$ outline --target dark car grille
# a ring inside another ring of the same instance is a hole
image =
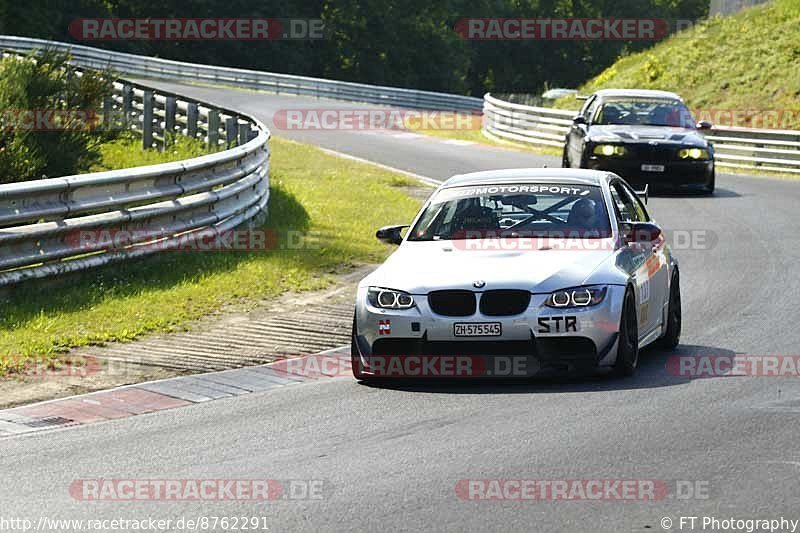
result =
[[[543,338],[519,341],[428,341],[426,336],[420,339],[377,339],[372,346],[372,355],[532,355],[540,357],[544,361],[570,361],[581,360],[589,362],[596,362],[598,353],[595,344],[591,339],[579,337]]]
[[[424,338],[420,340],[414,339],[378,339],[372,344],[372,355],[393,356],[426,355],[490,356],[503,355],[507,356],[516,355],[536,355],[536,345],[533,340],[527,341],[428,341]]]
[[[489,316],[510,316],[522,314],[527,308],[530,302],[531,295],[528,291],[514,290],[492,290],[482,294],[480,301],[480,309],[483,314]]]
[[[438,315],[447,316],[463,317],[475,314],[476,308],[476,300],[475,295],[472,291],[458,290],[432,291],[428,296],[428,302],[432,311]]]
[[[572,361],[577,361],[596,362],[597,358],[597,347],[591,339],[582,337],[554,337],[552,338],[538,338],[538,353],[543,360]]]
[[[632,144],[628,145],[633,157],[640,159],[654,162],[663,161],[671,161],[679,159],[678,152],[681,148],[680,146],[668,145]]]

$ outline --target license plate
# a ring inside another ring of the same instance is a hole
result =
[[[454,323],[454,336],[459,337],[494,337],[502,335],[502,325],[499,323]]]
[[[640,167],[642,171],[651,172],[664,172],[665,170],[665,166],[663,165],[658,165],[644,164]]]

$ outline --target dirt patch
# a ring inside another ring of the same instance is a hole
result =
[[[325,290],[306,293],[287,293],[274,300],[266,301],[249,312],[224,312],[208,316],[193,323],[186,332],[153,335],[128,343],[117,343],[76,349],[63,358],[74,363],[56,368],[32,368],[28,374],[0,379],[0,409],[148,381],[204,372],[264,364],[285,358],[311,354],[345,345],[349,340],[357,282],[373,269],[375,265],[362,265],[347,273],[340,275],[332,286]]]

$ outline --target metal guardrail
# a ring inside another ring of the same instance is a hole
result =
[[[706,137],[715,146],[715,156],[718,166],[745,169],[754,169],[790,173],[800,173],[800,131],[738,128],[715,126]]]
[[[167,80],[203,82],[262,90],[280,93],[386,105],[434,110],[480,112],[484,102],[479,98],[443,93],[364,84],[250,70],[182,62],[110,51],[78,45],[12,36],[0,36],[0,48],[21,51],[47,48],[70,53],[74,64],[87,68],[102,69],[111,68],[127,76],[148,77]]]
[[[502,101],[487,93],[484,97],[483,118],[483,133],[488,137],[498,140],[503,140],[563,148],[565,137],[574,117],[577,112],[548,108],[529,106]]]
[[[104,119],[139,132],[145,146],[169,143],[172,133],[204,138],[214,150],[221,144],[229,149],[208,155],[174,163],[0,185],[0,286],[11,285],[29,279],[58,275],[184,246],[187,242],[206,243],[266,212],[269,196],[269,131],[261,122],[248,116],[128,82],[116,82],[113,96],[104,105]]]
[[[140,134],[144,148],[165,147],[176,134],[203,139],[213,151],[224,145],[227,151],[186,161],[162,165],[4,185],[0,185],[0,287],[25,280],[74,271],[175,247],[190,238],[207,239],[244,223],[265,210],[269,199],[268,150],[269,131],[258,119],[123,80],[114,84],[114,94],[105,101],[103,113],[106,128],[124,127]],[[16,54],[48,49],[70,54],[70,63],[84,69],[112,70],[127,76],[167,80],[203,82],[321,98],[436,110],[480,112],[483,102],[478,98],[433,92],[354,83],[181,62],[110,51],[66,43],[11,36],[0,36],[0,48]],[[122,250],[114,238],[87,241],[80,238],[81,232],[107,230],[108,237],[120,232],[132,236]]]
[[[114,83],[114,93],[105,99],[103,113],[104,130],[127,129],[141,135],[143,148],[165,148],[173,135],[181,135],[203,140],[211,152],[223,147],[245,144],[257,135],[254,125],[247,119],[240,117],[237,112],[207,105],[175,94],[156,90],[124,80]]]
[[[734,168],[791,173],[800,173],[800,131],[738,128],[734,127],[716,126],[705,137],[714,144],[717,166]],[[483,134],[491,139],[562,148],[573,118],[579,111],[564,110],[529,106],[502,101],[486,93],[484,100]]]

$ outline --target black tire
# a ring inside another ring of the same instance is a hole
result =
[[[619,376],[632,376],[635,372],[638,365],[639,355],[638,330],[638,322],[635,298],[633,290],[629,288],[626,292],[624,299],[620,322],[617,359],[614,365],[615,374]]]
[[[710,182],[703,191],[705,195],[709,195],[709,196],[714,194],[715,186],[715,169],[712,173],[712,176]]]
[[[586,153],[586,147],[584,146],[582,150],[579,164],[577,168],[583,169],[587,169],[588,167],[588,157]]]
[[[664,336],[659,341],[660,347],[667,350],[672,350],[679,344],[682,326],[680,285],[679,272],[675,270],[671,282],[667,316],[666,320],[667,326]]]
[[[354,314],[351,337],[351,363],[353,376],[358,380],[367,381],[368,377],[362,372],[360,357],[356,339],[357,333],[356,315]]]

